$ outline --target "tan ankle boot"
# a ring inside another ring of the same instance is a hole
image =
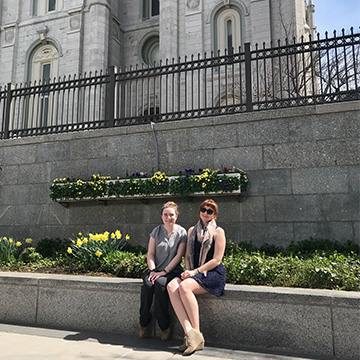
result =
[[[187,347],[183,353],[184,356],[192,354],[194,351],[198,350],[202,350],[204,347],[204,339],[202,333],[196,329],[192,329],[185,335],[186,339],[186,343]]]
[[[179,346],[178,350],[179,348],[179,352],[180,350],[181,352],[185,351],[188,346],[187,345],[186,340],[186,336],[184,336],[183,340],[183,344]]]

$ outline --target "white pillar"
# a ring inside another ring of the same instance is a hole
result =
[[[179,55],[178,38],[178,0],[160,0],[160,22],[159,26],[160,38],[160,58],[163,60],[168,59],[170,60],[174,57],[176,61]]]
[[[269,0],[251,0],[251,4],[250,15],[251,19],[252,39],[251,41],[252,45],[259,44],[259,47],[264,42],[269,45],[272,37],[271,34],[271,28],[270,7]]]

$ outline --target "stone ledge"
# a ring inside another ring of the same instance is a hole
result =
[[[360,336],[360,292],[265,287],[227,284],[225,295],[218,299],[209,295],[199,295],[201,327],[207,342],[237,348],[262,349],[332,359],[351,360],[360,358],[359,340]],[[0,322],[65,329],[84,330],[94,330],[136,335],[138,328],[141,280],[135,279],[90,277],[82,276],[0,272]],[[172,331],[173,337],[180,340],[184,334],[172,311]],[[154,321],[150,328],[152,335],[160,334],[157,326]]]

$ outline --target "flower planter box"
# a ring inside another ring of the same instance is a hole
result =
[[[79,202],[96,201],[101,202],[106,205],[108,201],[127,199],[128,200],[137,199],[147,203],[149,199],[162,198],[168,198],[185,197],[191,199],[192,197],[209,196],[229,196],[240,195],[241,193],[240,179],[241,175],[240,173],[227,173],[229,174],[219,173],[217,177],[237,178],[239,181],[239,186],[235,189],[231,191],[205,191],[195,192],[188,194],[180,194],[172,193],[169,191],[165,193],[150,194],[114,195],[108,195],[110,190],[108,186],[110,184],[114,184],[128,182],[143,182],[151,180],[151,178],[137,178],[127,179],[107,180],[105,181],[107,188],[106,195],[103,196],[91,197],[63,198],[57,198],[53,200],[67,207],[70,203]],[[178,180],[180,178],[185,178],[182,176],[169,176],[167,179],[169,183],[169,188],[171,188],[171,183]],[[57,183],[56,186],[66,186],[66,184]]]

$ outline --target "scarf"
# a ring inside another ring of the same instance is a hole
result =
[[[214,218],[209,223],[205,224],[200,219],[194,227],[190,235],[188,243],[189,249],[189,256],[190,270],[194,270],[194,263],[195,239],[201,243],[201,246],[199,258],[199,266],[204,264],[208,253],[212,245],[214,239],[214,235],[217,225]],[[207,272],[204,272],[205,277]]]

